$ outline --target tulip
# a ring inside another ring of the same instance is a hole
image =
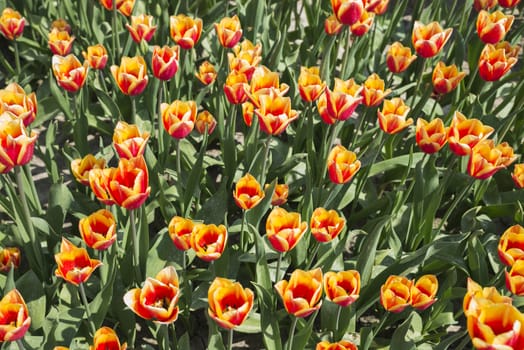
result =
[[[20,249],[16,247],[7,247],[5,248],[0,248],[0,272],[10,272],[11,268],[16,269],[20,266]]]
[[[425,58],[433,57],[440,52],[442,48],[448,40],[452,32],[452,28],[450,28],[443,30],[438,22],[432,22],[426,25],[418,21],[415,21],[412,37],[412,43],[417,53],[421,56]]]
[[[195,252],[197,257],[207,262],[214,261],[221,257],[226,245],[228,236],[226,228],[224,225],[217,226],[213,224],[208,225],[204,224],[196,224],[191,235],[190,243],[191,247]]]
[[[337,18],[340,22],[346,25],[351,25],[357,22],[361,17],[364,11],[364,0],[331,0],[333,12]]]
[[[346,183],[352,179],[354,175],[358,172],[361,166],[361,162],[357,158],[355,153],[346,149],[345,147],[340,145],[336,145],[330,152],[327,159],[327,167],[330,179],[333,183],[337,184],[341,184]]]
[[[187,16],[188,15],[180,14],[179,15],[170,17],[170,34],[173,40],[182,48],[187,50],[193,48],[198,41],[201,35],[202,29],[202,20],[199,18],[194,19]]]
[[[524,228],[518,224],[512,226],[505,231],[500,238],[498,246],[498,254],[501,261],[504,265],[512,267],[515,262],[519,260],[524,259]]]
[[[275,186],[273,194],[272,193],[271,204],[273,206],[279,206],[285,204],[287,201],[289,193],[289,186],[286,184],[278,184],[278,182]],[[265,188],[269,188],[269,185],[266,185]]]
[[[464,72],[458,72],[456,65],[446,66],[443,61],[439,61],[435,67],[433,73],[432,77],[432,81],[433,87],[435,92],[439,94],[446,94],[454,90],[465,76],[467,74]]]
[[[259,96],[260,107],[254,110],[258,118],[261,130],[270,135],[278,135],[284,132],[288,125],[293,121],[298,118],[298,111],[291,109],[291,99],[288,97],[283,97],[272,91],[269,95],[263,95]]]
[[[476,11],[487,10],[488,10],[496,6],[497,4],[497,0],[474,0],[473,6]]]
[[[325,292],[328,299],[334,303],[342,307],[347,307],[356,301],[359,297],[361,283],[359,271],[353,270],[348,270],[346,271],[334,272],[330,271],[325,274],[323,282]]]
[[[199,72],[194,75],[205,85],[209,85],[213,83],[216,79],[217,75],[217,73],[213,65],[208,61],[204,61],[199,67]]]
[[[104,69],[107,63],[108,57],[107,51],[105,47],[101,44],[96,45],[87,47],[87,52],[83,51],[82,53],[84,58],[92,69],[96,69],[100,70]]]
[[[243,119],[246,125],[249,127],[251,126],[254,115],[254,107],[255,107],[251,102],[247,101],[242,104],[242,113]]]
[[[524,260],[516,260],[512,266],[510,271],[505,271],[506,282],[506,286],[509,291],[514,294],[520,296],[524,296]]]
[[[502,40],[511,27],[515,16],[509,15],[505,15],[502,11],[497,11],[490,13],[484,10],[481,10],[478,15],[476,25],[478,37],[485,43],[488,44],[494,44]]]
[[[443,122],[439,117],[429,122],[422,118],[418,118],[416,125],[416,141],[418,145],[422,151],[428,154],[432,154],[437,152],[447,143],[448,128],[445,128]]]
[[[127,17],[129,17],[131,14],[132,13],[135,2],[135,0],[117,0],[117,8],[121,14]]]
[[[100,327],[95,333],[93,339],[93,346],[90,346],[89,350],[103,350],[107,349],[114,350],[127,350],[127,344],[125,343],[121,344],[115,331],[108,327]]]
[[[223,89],[226,96],[228,100],[231,104],[241,104],[247,101],[248,97],[244,89],[244,84],[247,84],[248,82],[247,76],[243,73],[235,71],[231,71],[226,79]]]
[[[160,271],[154,278],[148,277],[145,282],[143,288],[136,288],[129,291],[123,297],[124,303],[136,314],[142,318],[152,321],[159,324],[170,324],[176,321],[178,317],[179,308],[177,304],[180,296],[179,282],[175,267],[169,266]]]
[[[385,83],[376,73],[372,73],[366,80],[363,85],[363,90],[362,88],[361,94],[363,97],[363,102],[366,106],[370,107],[374,107],[380,105],[386,96],[391,93],[391,89],[385,89]]]
[[[22,296],[17,289],[13,289],[6,293],[0,301],[0,342],[11,341],[16,341],[24,337],[31,324],[31,318],[29,315],[28,309]]]
[[[438,281],[435,275],[424,275],[411,285],[411,306],[420,311],[424,310],[428,308],[434,303],[436,302],[436,294],[438,290]]]
[[[374,4],[371,9],[369,8],[367,8],[368,11],[372,11],[373,12],[377,15],[383,15],[387,10],[389,2],[389,0],[376,0],[372,3]]]
[[[34,92],[28,95],[27,95],[22,87],[13,81],[3,89],[0,89],[0,114],[7,112],[11,113],[15,118],[23,121],[24,126],[27,126],[35,120],[37,112],[37,105],[36,96]]]
[[[195,121],[196,120],[197,110],[196,102],[190,101],[185,102],[176,99],[172,104],[162,103],[161,106],[161,114],[164,127],[167,132],[173,137],[177,139],[181,139],[186,137],[193,130]]]
[[[506,8],[512,8],[516,6],[520,3],[521,0],[499,0],[498,3],[501,7]]]
[[[472,149],[468,164],[468,174],[477,179],[486,179],[490,177],[498,171],[507,166],[508,161],[502,158],[502,152],[500,149],[500,145],[495,148],[493,140],[482,140]],[[514,156],[512,160],[517,159]]]
[[[516,187],[520,189],[524,188],[524,163],[520,163],[515,165],[514,170],[512,173],[512,178],[514,182]]]
[[[504,41],[494,45],[488,44],[485,46],[480,55],[478,66],[480,77],[487,81],[497,81],[511,69],[516,64],[520,48],[517,46],[511,46],[508,42]]]
[[[142,14],[138,16],[131,16],[131,25],[127,24],[126,23],[126,27],[130,34],[133,41],[139,44],[143,40],[149,42],[153,36],[156,30],[157,26],[152,26],[153,18],[151,15]]]
[[[21,16],[19,12],[11,8],[7,7],[4,8],[0,17],[0,32],[6,39],[10,40],[14,40],[22,35],[25,26],[27,22],[25,18]]]
[[[322,272],[320,268],[314,269],[316,270],[305,271],[297,269],[292,273],[289,281],[282,280],[275,284],[275,288],[282,299],[285,308],[288,313],[300,318],[304,318],[310,315],[321,307],[322,302],[321,298],[322,294]]]
[[[122,57],[120,66],[112,65],[110,69],[114,79],[122,93],[131,96],[135,96],[141,94],[144,90],[148,83],[147,66],[142,56],[137,56],[133,57]]]
[[[406,307],[410,305],[411,295],[411,290],[413,282],[402,276],[391,275],[381,287],[380,294],[380,301],[382,305],[386,310],[390,312],[397,313],[402,312]]]
[[[471,316],[478,317],[481,307],[486,305],[501,304],[505,304],[512,305],[512,299],[506,296],[502,296],[495,287],[485,287],[483,288],[475,282],[470,278],[468,278],[467,283],[467,292],[464,297],[463,302],[463,307],[464,313],[467,317]]]
[[[325,19],[324,26],[324,31],[329,35],[336,35],[340,33],[344,25],[340,22],[334,14],[332,14]]]
[[[55,260],[57,264],[57,268],[55,272],[55,275],[62,278],[68,282],[77,286],[82,283],[86,282],[96,268],[103,264],[101,261],[95,259],[91,259],[87,253],[86,249],[77,247],[71,242],[65,238],[62,238],[62,240],[59,253],[55,254]]]
[[[307,102],[312,102],[318,99],[325,89],[326,83],[321,80],[319,73],[320,68],[318,66],[312,67],[303,67],[302,65],[298,79],[298,86],[300,95],[303,100]]]
[[[234,16],[222,18],[220,22],[214,24],[215,30],[219,41],[222,46],[226,48],[231,48],[235,46],[240,40],[243,32],[241,26],[240,21],[237,15]]]
[[[322,341],[318,343],[317,344],[315,349],[318,350],[358,350],[357,346],[355,344],[345,340],[341,340],[341,341],[334,343],[330,343],[327,341]]]
[[[401,131],[405,128],[413,123],[413,119],[411,118],[406,119],[410,109],[407,105],[406,106],[401,98],[396,97],[390,100],[385,100],[384,103],[383,109],[377,111],[378,119],[380,127],[383,131],[389,134],[393,134],[397,133]]]
[[[330,125],[334,124],[337,120],[330,115],[327,108],[327,99],[325,91],[324,93],[320,95],[319,100],[318,98],[316,102],[317,106],[317,110],[323,122],[329,125]]]
[[[191,248],[190,243],[192,232],[194,227],[194,223],[192,220],[177,216],[174,216],[170,221],[168,225],[168,233],[176,248],[183,251],[187,250]]]
[[[151,189],[148,185],[148,170],[143,156],[129,159],[121,158],[119,162],[118,168],[111,172],[111,176],[108,180],[108,186],[107,190],[115,203],[120,206],[129,210],[136,209],[142,205],[149,196]]]
[[[280,207],[276,207],[270,212],[266,222],[266,231],[267,237],[273,248],[277,251],[283,253],[292,250],[298,243],[303,236],[307,229],[307,222],[301,222],[301,217],[300,213],[294,212],[288,212],[284,209]]]
[[[386,62],[389,70],[393,73],[400,73],[406,70],[417,57],[416,55],[412,55],[410,47],[405,47],[399,42],[394,42],[389,48],[387,53]]]
[[[64,56],[68,55],[71,51],[73,42],[75,39],[75,37],[70,35],[68,31],[60,31],[55,28],[49,33],[48,40],[49,47],[53,54],[60,56]]]
[[[310,222],[311,233],[317,241],[322,243],[329,242],[339,235],[343,229],[345,225],[345,219],[339,216],[335,210],[327,210],[321,207],[314,209]]]
[[[113,144],[119,157],[128,159],[144,155],[145,150],[150,134],[146,132],[141,133],[137,126],[121,121],[119,121],[116,126],[113,135]]]
[[[61,19],[54,20],[51,24],[51,30],[55,29],[55,28],[59,30],[60,31],[66,31],[71,34],[71,27],[68,22],[64,19],[60,18]]]
[[[481,121],[477,119],[467,119],[461,112],[455,111],[451,124],[448,131],[448,140],[450,148],[454,153],[460,156],[468,155],[471,153],[471,149],[479,142],[487,138],[494,130],[492,127],[483,125]]]
[[[200,134],[204,134],[207,131],[208,134],[211,134],[214,130],[217,124],[216,120],[210,112],[206,110],[205,110],[197,114],[195,123],[195,127]]]
[[[179,46],[170,47],[166,45],[162,47],[154,46],[152,57],[152,65],[153,75],[158,79],[166,81],[171,79],[176,73],[178,69],[179,65]]]
[[[52,59],[52,69],[58,84],[67,91],[73,93],[79,91],[83,86],[87,78],[88,66],[88,62],[84,61],[83,66],[73,53],[65,57],[54,55]]]
[[[507,142],[503,142],[496,146],[496,149],[500,151],[501,154],[499,162],[502,165],[506,167],[510,165],[516,160],[518,156],[514,154],[514,150]]]
[[[235,187],[235,191],[233,192],[233,196],[236,203],[240,208],[244,210],[248,210],[253,208],[259,204],[265,196],[265,194],[258,182],[251,174],[247,173],[246,175],[239,179]]]
[[[14,119],[11,116],[9,112],[5,112],[0,115],[0,172],[5,173],[11,170],[13,167],[27,164],[33,156],[34,148],[37,138],[37,133],[33,131],[29,134],[24,125],[22,120]]]
[[[358,21],[354,23],[350,26],[351,33],[356,36],[362,36],[368,32],[370,28],[373,24],[375,13],[366,11],[364,11]]]
[[[355,83],[353,79],[345,81],[335,77],[335,85],[333,91],[326,89],[326,101],[327,111],[331,118],[341,121],[344,121],[350,118],[353,114],[358,105],[362,102],[363,98],[361,94],[362,87]]]
[[[288,84],[279,84],[279,77],[278,73],[270,71],[267,67],[263,66],[258,66],[254,71],[249,86],[247,85],[244,86],[246,92],[251,102],[258,108],[260,107],[260,96],[264,95],[268,95],[272,92],[275,94],[282,96],[286,94],[289,89]]]
[[[240,73],[244,73],[249,81],[252,77],[254,71],[260,62],[262,58],[261,57],[262,48],[260,43],[255,45],[247,39],[246,39],[239,44],[233,47],[233,53],[228,53],[228,59],[230,71],[235,71]]]
[[[78,227],[79,227],[80,234],[87,246],[100,251],[108,249],[116,240],[116,222],[112,213],[105,209],[101,209],[84,218],[80,219]]]
[[[93,167],[88,173],[89,185],[95,195],[99,201],[106,205],[111,205],[116,204],[114,200],[111,196],[109,192],[109,182],[113,175],[116,169],[114,168],[102,168],[104,169]]]
[[[216,277],[209,288],[208,293],[208,300],[209,304],[208,313],[211,318],[220,326],[230,330],[242,324],[248,316],[253,306],[254,294],[249,288],[243,288],[241,284],[221,277]]]

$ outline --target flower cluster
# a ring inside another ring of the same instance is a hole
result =
[[[438,290],[438,281],[435,275],[426,275],[422,276],[415,281],[402,276],[391,275],[381,287],[380,294],[380,301],[383,307],[389,312],[398,313],[403,311],[406,307],[411,306],[418,310],[425,310],[437,301],[436,295]]]

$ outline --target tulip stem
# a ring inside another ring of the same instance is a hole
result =
[[[333,342],[336,342],[338,337],[337,338],[336,333],[339,329],[339,324],[342,308],[342,306],[338,305],[337,313],[336,317],[335,326],[333,333]],[[350,306],[347,307],[351,307],[351,304]]]
[[[130,210],[130,222],[132,239],[133,249],[134,247],[133,254],[133,263],[135,271],[136,277],[136,282],[139,283],[143,280],[142,279],[140,268],[139,255],[139,243],[138,241],[136,225],[135,210]]]
[[[102,87],[105,92],[108,93],[107,84],[106,86],[105,77],[103,71],[104,70],[99,69],[98,71],[98,75],[99,79],[101,82]]]
[[[16,342],[17,345],[20,350],[25,350],[25,348],[21,339],[17,339]]]
[[[472,178],[469,184],[456,196],[454,200],[448,208],[443,217],[438,227],[437,233],[438,232],[440,232],[444,225],[445,225],[451,214],[455,209],[459,203],[469,191],[474,184],[476,179]]]
[[[20,63],[19,52],[18,43],[16,39],[14,41],[13,39],[15,57],[15,61],[17,77],[19,78],[19,77],[21,73],[21,68]]]
[[[323,161],[323,166],[322,171],[319,175],[319,179],[318,186],[320,188],[325,177],[326,172],[328,167],[327,163],[328,161],[327,159],[337,135],[337,130],[336,125],[329,125],[328,128],[327,133],[331,133],[330,138],[328,143],[323,145],[323,146],[327,146],[327,148],[323,149],[321,154],[323,158],[321,161]]]
[[[79,283],[79,289],[82,301],[84,305],[87,317],[91,332],[94,335],[96,331],[95,327],[92,320],[91,314],[84,287],[83,283]]]
[[[246,210],[243,210],[242,220],[241,224],[240,237],[240,248],[242,252],[247,252],[247,247],[245,247],[246,241],[246,235],[244,232],[244,227],[246,219]]]
[[[422,82],[424,73],[425,72],[426,64],[428,60],[427,59],[423,59],[422,63],[422,67],[420,71],[419,72],[416,85],[415,86],[415,90],[413,91],[411,100],[410,105],[413,109],[412,110],[414,109],[415,105],[415,101],[417,93],[420,89],[420,86]]]
[[[178,183],[181,183],[181,156],[180,143],[180,139],[176,139],[176,167],[177,179]]]
[[[130,96],[131,102],[131,122],[132,124],[136,124],[136,102],[135,97],[131,96]]]
[[[288,350],[292,350],[293,348],[293,340],[296,326],[298,318],[296,316],[292,316],[292,321],[289,334],[288,345]]]
[[[113,61],[115,64],[118,62],[118,58],[117,51],[120,47],[117,28],[117,1],[113,1],[112,18],[112,35],[113,57]]]
[[[282,259],[283,253],[281,252],[279,252],[277,264],[275,275],[275,283],[277,283],[279,281],[280,277],[280,272]]]
[[[233,329],[229,329],[228,332],[228,343],[227,350],[231,350],[232,349],[233,339],[233,334],[234,330]]]
[[[158,126],[158,132],[157,136],[158,146],[158,154],[162,155],[163,153],[163,137],[161,109],[164,82],[162,80],[159,85],[158,98],[157,104]]]
[[[271,135],[269,135],[265,143],[264,156],[263,160],[262,169],[260,176],[260,183],[265,183],[266,175],[266,171],[269,153],[269,151],[271,140]]]
[[[313,262],[314,261],[320,247],[320,243],[316,240],[314,240],[314,247],[311,254],[309,255],[310,259],[307,265],[305,270],[309,270]]]

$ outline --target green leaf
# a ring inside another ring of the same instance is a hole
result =
[[[376,223],[373,230],[365,239],[364,245],[360,253],[359,257],[357,261],[356,269],[360,272],[361,276],[361,283],[364,287],[368,282],[370,280],[377,248],[378,243],[382,233],[383,229],[386,224],[390,219],[389,217],[382,217],[375,220]]]
[[[16,281],[17,288],[23,296],[25,302],[26,302],[31,318],[31,329],[36,330],[40,329],[42,327],[45,320],[46,304],[46,298],[44,290],[36,274],[31,270],[29,270]]]
[[[414,310],[405,321],[397,328],[393,334],[391,341],[391,345],[390,345],[392,349],[415,350],[417,349],[414,342],[408,333],[413,324],[419,321],[421,321],[420,318]]]
[[[282,345],[280,335],[278,320],[273,316],[274,312],[274,299],[270,291],[262,285],[255,282],[251,282],[255,288],[261,316],[261,329],[264,343],[266,350],[282,350]]]

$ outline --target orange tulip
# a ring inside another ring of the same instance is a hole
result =
[[[177,273],[173,266],[168,266],[160,271],[154,278],[148,277],[145,282],[142,288],[136,288],[129,291],[123,297],[124,303],[136,314],[142,318],[152,321],[159,324],[170,324],[176,321],[178,317],[179,308],[177,304],[180,296],[179,282]]]
[[[197,112],[196,101],[188,101],[186,102],[178,100],[174,100],[172,104],[162,103],[161,106],[161,112],[163,124],[166,131],[173,137],[177,139],[185,138],[193,130]]]
[[[341,341],[334,343],[330,343],[327,341],[322,341],[316,345],[316,350],[358,350],[357,346],[355,344],[345,340],[341,340]]]
[[[83,66],[73,53],[64,57],[55,54],[52,59],[52,69],[58,84],[68,92],[77,92],[82,88],[87,78],[88,66],[88,62],[84,61]]]
[[[412,55],[410,47],[405,47],[399,42],[394,42],[389,48],[387,53],[386,62],[389,70],[393,73],[400,73],[406,70],[417,57],[416,55]]]
[[[515,16],[510,15],[506,15],[500,11],[496,11],[492,13],[486,12],[488,11],[481,10],[478,15],[476,25],[478,37],[485,43],[488,44],[494,44],[502,40],[511,27]]]
[[[494,130],[492,127],[483,125],[481,121],[477,119],[467,119],[461,112],[455,111],[451,124],[448,131],[448,140],[450,148],[454,153],[460,156],[470,155],[472,149],[479,141],[486,139]]]
[[[214,25],[218,40],[223,47],[227,48],[231,48],[235,46],[240,40],[243,32],[241,26],[240,21],[237,15],[234,16],[222,18],[219,23],[215,23]]]
[[[131,96],[135,96],[141,94],[144,90],[148,83],[147,66],[143,57],[141,56],[136,56],[134,57],[122,57],[120,66],[112,65],[110,69],[114,79],[122,93]]]
[[[340,33],[344,25],[340,22],[334,14],[332,14],[325,19],[324,26],[324,31],[329,35],[336,35]]]
[[[64,19],[60,18],[56,20],[54,20],[51,24],[51,30],[55,28],[59,30],[60,31],[66,31],[69,33],[71,33],[71,27],[67,21]]]
[[[468,164],[468,174],[474,178],[483,180],[489,178],[498,171],[507,166],[507,164],[516,159],[514,155],[510,161],[503,158],[503,153],[501,150],[501,145],[495,146],[493,140],[482,140],[472,149]]]
[[[512,226],[505,231],[500,238],[498,246],[498,254],[501,261],[504,264],[511,267],[515,262],[519,260],[524,259],[524,228],[518,224]]]
[[[254,71],[260,62],[262,58],[261,59],[262,48],[260,43],[254,45],[250,40],[246,39],[232,49],[234,53],[228,53],[228,59],[230,71],[236,71],[240,73],[244,73],[249,81],[252,77]]]
[[[397,313],[402,312],[406,307],[410,305],[411,295],[411,291],[413,282],[402,276],[391,275],[381,287],[380,294],[380,301],[382,305],[386,310],[390,312]]]
[[[135,0],[117,0],[117,7],[120,13],[125,16],[128,17],[130,16],[133,10],[134,4],[135,4]]]
[[[524,296],[524,260],[516,260],[512,266],[510,271],[505,271],[506,282],[506,286],[509,291],[514,294],[520,296]]]
[[[5,173],[11,170],[13,167],[27,164],[33,156],[35,144],[37,139],[37,133],[33,131],[29,134],[26,128],[25,128],[22,120],[14,119],[12,118],[10,113],[6,112],[0,115],[0,173]]]
[[[364,11],[358,21],[354,23],[350,26],[351,33],[356,36],[362,36],[367,33],[372,25],[373,25],[375,13],[366,11]]]
[[[105,209],[101,209],[79,220],[79,228],[80,234],[87,246],[100,251],[108,249],[116,240],[116,230],[117,232],[116,222],[112,213]]]
[[[307,222],[301,222],[301,215],[297,212],[288,212],[284,209],[280,207],[276,207],[270,212],[266,222],[266,231],[267,237],[273,248],[277,251],[283,253],[292,250],[298,243],[307,229]]]
[[[61,31],[57,28],[53,28],[49,34],[48,39],[48,44],[51,51],[54,55],[64,56],[68,55],[71,51],[73,43],[75,37],[70,35],[68,31]]]
[[[141,133],[137,126],[138,125],[130,124],[119,120],[114,130],[113,137],[113,144],[119,157],[128,159],[144,155],[145,150],[150,134],[146,132]]]
[[[448,40],[452,32],[452,28],[450,28],[443,30],[438,22],[432,22],[426,25],[425,25],[419,21],[415,21],[412,37],[413,46],[419,55],[425,58],[433,57],[440,52],[442,48]]]
[[[171,79],[175,75],[178,70],[179,64],[179,46],[170,47],[166,45],[162,47],[154,46],[152,57],[152,65],[153,75],[158,79],[166,81]]]
[[[226,228],[224,225],[217,226],[213,224],[208,225],[200,223],[195,225],[191,236],[190,243],[191,247],[195,252],[197,257],[207,262],[216,260],[220,258],[226,246],[228,236]]]
[[[275,186],[274,191],[272,195],[271,201],[271,205],[275,206],[279,206],[285,204],[287,201],[289,193],[289,186],[286,184],[278,184],[278,182]],[[266,185],[265,188],[269,188],[269,185]]]
[[[383,131],[389,134],[393,134],[397,133],[401,131],[405,128],[413,123],[413,119],[411,118],[406,119],[410,109],[404,102],[401,98],[396,97],[390,100],[384,100],[384,104],[383,109],[377,111],[378,119],[380,127]]]
[[[348,270],[346,271],[334,272],[330,271],[325,274],[323,282],[325,292],[328,299],[333,302],[342,307],[347,307],[356,301],[359,297],[361,283],[359,271],[353,270]]]
[[[446,94],[454,90],[465,76],[467,74],[464,72],[459,72],[456,65],[446,66],[443,61],[439,61],[435,67],[433,73],[432,77],[432,81],[433,87],[435,92],[439,94]]]
[[[330,125],[334,124],[337,120],[330,115],[327,108],[327,99],[325,91],[324,93],[320,95],[319,100],[318,98],[316,102],[317,106],[317,110],[323,122],[324,122],[329,125]]]
[[[474,0],[473,6],[476,11],[487,10],[488,10],[496,6],[497,4],[497,0]]]
[[[325,89],[326,83],[321,80],[320,75],[320,69],[318,66],[310,67],[303,67],[302,65],[298,79],[298,86],[300,95],[303,100],[307,102],[312,102],[318,99]]]
[[[327,111],[332,118],[340,121],[344,121],[350,118],[353,114],[358,105],[362,102],[363,98],[361,94],[362,87],[355,83],[353,79],[345,81],[335,77],[335,85],[333,91],[326,89],[326,99]]]
[[[116,169],[114,168],[102,168],[104,169],[97,168],[93,168],[87,172],[89,180],[89,184],[93,192],[99,201],[106,205],[112,205],[116,203],[110,195],[109,190],[109,182],[113,175]]]
[[[191,248],[190,244],[191,236],[194,227],[194,223],[192,220],[177,216],[174,216],[170,221],[168,225],[168,233],[176,248],[183,251],[187,250]]]
[[[363,90],[362,88],[361,94],[363,97],[363,102],[366,106],[370,107],[374,107],[380,105],[386,96],[391,93],[391,89],[385,89],[385,83],[376,73],[372,73],[366,80],[363,85]]]
[[[421,150],[426,153],[430,154],[438,152],[447,142],[448,128],[445,128],[443,122],[439,117],[429,122],[422,118],[418,118],[416,125],[416,141]]]
[[[480,77],[487,81],[495,81],[500,79],[504,75],[516,64],[518,56],[520,50],[519,46],[511,46],[508,42],[504,41],[494,45],[488,44],[485,46],[480,55],[478,66]]]
[[[180,15],[170,17],[170,34],[173,40],[182,48],[187,50],[193,48],[198,41],[201,35],[202,29],[202,21],[199,17],[194,19],[183,14],[178,14]]]
[[[336,145],[329,153],[327,162],[329,176],[331,181],[336,184],[342,184],[350,181],[353,177],[359,170],[361,166],[361,162],[357,158],[355,153],[346,149],[343,145]]]
[[[24,337],[31,324],[31,318],[29,315],[28,309],[22,296],[17,289],[13,289],[6,293],[0,301],[0,342],[11,341],[16,341]]]
[[[319,207],[314,210],[310,221],[310,225],[311,233],[317,241],[322,243],[329,242],[339,235],[343,229],[345,225],[345,219],[339,216],[335,210],[326,210],[325,208]]]
[[[105,166],[105,158],[97,158],[91,154],[87,154],[85,157],[72,160],[71,163],[71,173],[73,174],[77,181],[84,185],[89,185],[89,172],[93,169],[103,169]]]
[[[101,44],[96,45],[87,47],[87,52],[83,51],[82,53],[84,58],[92,69],[104,69],[107,63],[108,57],[107,51],[105,47]]]
[[[11,268],[16,269],[20,266],[20,249],[16,247],[7,247],[3,248],[0,248],[0,272],[7,272],[11,270]]]
[[[243,73],[235,71],[231,71],[226,79],[226,81],[223,87],[226,96],[228,100],[231,104],[241,104],[247,101],[248,97],[244,89],[244,84],[247,84],[248,82],[247,76]]]
[[[298,118],[298,112],[291,108],[291,99],[288,97],[282,97],[273,91],[268,95],[263,95],[259,96],[260,107],[254,110],[258,118],[261,130],[270,135],[278,135],[284,132],[288,125],[293,121]]]
[[[67,347],[63,346],[56,346],[52,349],[55,350],[71,350]]]
[[[424,310],[428,308],[434,303],[436,302],[436,294],[438,290],[438,281],[435,275],[424,275],[411,285],[411,306],[420,311]]]
[[[242,113],[243,119],[246,125],[249,127],[251,126],[254,115],[254,107],[255,107],[251,102],[247,101],[242,104]]]
[[[142,14],[138,16],[131,16],[131,24],[126,24],[126,27],[130,34],[132,39],[137,43],[139,43],[143,40],[149,42],[153,36],[156,30],[157,26],[153,26],[153,16],[149,15]]]
[[[516,160],[518,156],[514,154],[514,150],[507,142],[503,142],[495,147],[495,148],[501,152],[500,160],[500,164],[506,167],[510,165]]]
[[[279,82],[279,77],[278,73],[270,71],[267,67],[263,66],[258,66],[254,71],[249,85],[244,86],[246,92],[251,102],[258,108],[260,107],[260,96],[268,95],[272,92],[275,94],[282,96],[286,94],[289,89],[289,85],[282,83],[281,85]]]
[[[197,114],[195,123],[195,127],[200,134],[204,134],[207,131],[208,134],[211,134],[214,130],[217,124],[216,120],[210,112],[206,110],[205,110]]]
[[[254,298],[254,293],[248,288],[243,288],[241,284],[221,277],[216,277],[209,288],[208,293],[208,300],[209,304],[208,313],[211,318],[220,326],[226,329],[233,329],[243,323],[247,317],[253,306]]]
[[[216,79],[217,75],[217,73],[214,66],[208,61],[204,61],[199,67],[199,72],[194,75],[205,85],[209,85],[213,83]]]
[[[524,163],[520,163],[515,165],[514,170],[512,173],[512,178],[514,182],[516,187],[520,189],[524,188]]]
[[[233,196],[236,203],[240,208],[244,210],[248,210],[253,208],[258,205],[265,196],[265,194],[257,180],[251,174],[247,173],[246,175],[239,179],[235,187],[235,191],[233,192]]]
[[[373,4],[372,8],[367,8],[368,11],[372,11],[373,12],[377,15],[383,15],[387,10],[389,2],[389,0],[377,0],[372,2]]]
[[[475,282],[470,278],[468,278],[467,283],[467,291],[464,297],[463,302],[463,307],[464,313],[467,317],[471,316],[478,317],[481,307],[486,305],[501,304],[505,304],[512,305],[512,299],[506,296],[502,296],[495,287],[485,287],[483,288]]]
[[[127,209],[130,210],[136,209],[144,203],[150,194],[151,189],[148,185],[148,170],[143,156],[129,159],[121,158],[119,162],[118,168],[111,172],[111,176],[108,180],[108,191],[115,204]]]
[[[35,120],[37,112],[37,105],[36,96],[34,92],[28,95],[27,95],[22,87],[13,81],[3,89],[0,89],[0,114],[7,112],[11,113],[16,119],[22,119],[24,126],[27,126]]]
[[[62,240],[59,253],[55,254],[55,260],[57,264],[57,268],[55,272],[55,275],[62,278],[68,282],[77,286],[81,283],[86,282],[96,268],[103,264],[101,261],[95,259],[91,259],[88,254],[86,249],[77,247],[71,242],[65,238],[62,238]]]
[[[26,24],[26,18],[22,17],[20,13],[12,8],[7,7],[4,8],[0,17],[0,31],[5,38],[9,40],[14,40],[22,35],[24,28]]]
[[[363,0],[331,0],[333,12],[337,18],[340,22],[346,25],[351,25],[357,22],[361,17],[365,9]]]
[[[127,350],[127,344],[125,343],[121,344],[115,331],[108,327],[100,327],[95,333],[93,339],[93,346],[90,346],[89,350],[104,350],[108,349],[113,350]]]
[[[499,0],[498,3],[501,7],[506,8],[512,8],[519,4],[521,0]]]
[[[284,305],[287,312],[297,317],[303,318],[308,316],[320,308],[322,303],[322,272],[320,268],[314,269],[316,270],[305,271],[297,269],[292,273],[289,281],[282,280],[275,284],[275,288],[282,299]]]

